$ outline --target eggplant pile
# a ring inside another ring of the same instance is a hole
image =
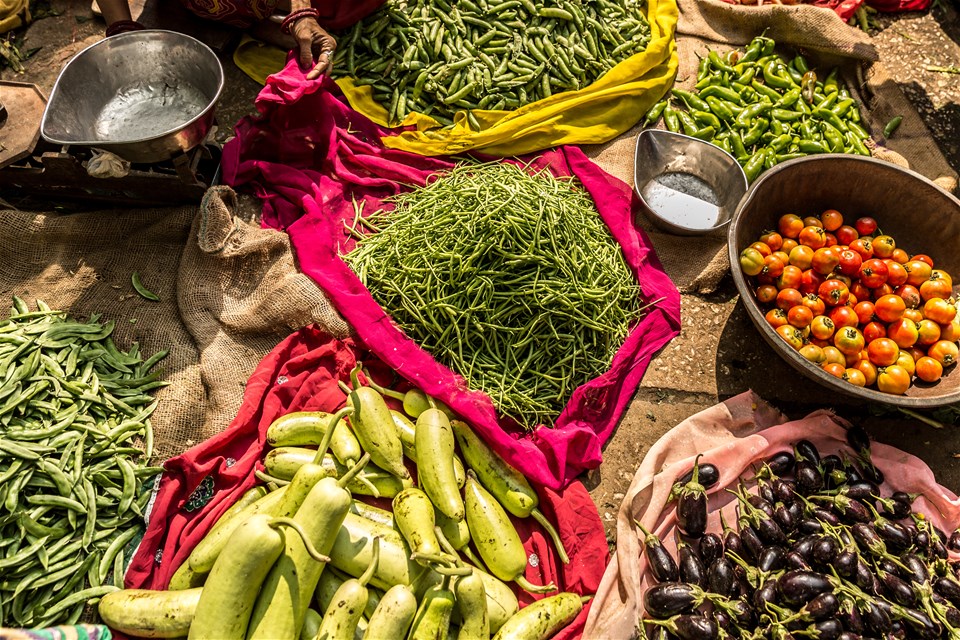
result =
[[[872,464],[869,438],[863,429],[854,425],[846,432],[850,450],[824,456],[806,439],[764,461],[749,480],[728,491],[736,498],[736,521],[730,524],[721,516],[721,533],[706,532],[708,489],[720,480],[716,466],[695,461],[693,470],[676,479],[670,499],[677,499],[677,552],[675,558],[657,536],[636,523],[644,535],[644,551],[654,583],[643,595],[645,615],[639,622],[639,637],[651,640],[709,640],[733,638],[751,640],[960,639],[960,563],[949,562],[948,549],[960,552],[960,529],[949,536],[911,506],[917,496],[899,492],[882,496],[883,473]]]

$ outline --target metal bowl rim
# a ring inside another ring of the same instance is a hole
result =
[[[173,31],[160,29],[148,29],[123,33],[105,38],[83,49],[67,62],[58,75],[50,94],[41,122],[41,135],[50,143],[72,146],[80,146],[101,147],[145,143],[160,139],[182,131],[203,118],[214,108],[222,93],[225,81],[223,67],[217,55],[203,42],[191,36]],[[47,135],[47,119],[49,112],[49,105],[53,104],[60,87],[60,81],[67,69],[89,51],[110,41],[118,38],[123,39],[140,37],[146,34],[159,34],[168,34],[194,42],[207,52],[216,63],[216,67],[218,71],[218,81],[215,94],[204,109],[191,119],[162,133],[143,138],[113,141],[100,140],[84,141],[70,141],[60,140]]]
[[[736,158],[721,148],[706,141],[682,133],[669,131],[664,129],[644,128],[636,135],[634,157],[634,191],[645,210],[660,223],[675,233],[690,236],[697,236],[713,234],[729,226],[734,219],[741,203],[736,206],[733,214],[726,220],[719,224],[705,228],[685,227],[672,222],[662,216],[651,208],[644,199],[640,191],[640,186],[636,184],[637,158],[640,146],[641,137],[645,133],[652,135],[668,135],[709,145],[730,158],[732,164],[738,168],[744,184],[744,198],[749,190],[750,185],[745,173]]]
[[[834,389],[847,396],[910,408],[932,408],[960,402],[960,388],[943,395],[931,397],[915,397],[885,393],[878,390],[858,387],[840,380],[824,371],[795,352],[782,347],[783,341],[763,318],[758,305],[753,299],[742,271],[737,267],[739,254],[736,245],[736,231],[744,210],[752,200],[757,187],[772,176],[793,166],[807,162],[841,159],[877,165],[907,174],[936,189],[953,202],[960,214],[960,200],[929,179],[914,171],[876,158],[846,154],[818,154],[784,162],[763,173],[757,181],[752,184],[739,203],[728,228],[728,255],[735,284],[752,323],[767,343],[795,369],[809,378],[829,388]]]

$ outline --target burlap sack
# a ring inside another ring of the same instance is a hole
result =
[[[314,321],[334,335],[346,335],[348,329],[316,285],[296,268],[287,236],[235,217],[236,195],[227,187],[216,187],[207,192],[201,206],[139,210],[119,210],[66,215],[8,210],[0,212],[0,233],[4,239],[3,258],[0,262],[0,299],[18,295],[32,304],[38,298],[81,319],[95,313],[116,321],[114,339],[124,351],[136,340],[146,355],[168,348],[171,354],[159,364],[170,384],[156,394],[160,401],[152,419],[155,432],[155,462],[159,462],[221,431],[237,413],[245,382],[263,356],[292,331]],[[133,271],[138,271],[144,284],[162,299],[151,303],[135,293],[130,282]]]
[[[872,145],[874,156],[914,170],[951,192],[957,185],[957,175],[949,165],[915,109],[878,60],[877,51],[867,34],[844,23],[832,10],[806,5],[739,6],[717,0],[678,0],[679,16],[677,35],[679,65],[676,86],[688,89],[695,83],[698,62],[711,49],[723,51],[748,44],[755,37],[763,33],[777,41],[781,53],[793,55],[799,49],[823,70],[840,65],[846,83],[861,105],[865,125],[878,145]],[[725,234],[693,238],[675,236],[657,231],[644,221],[665,269],[682,293],[711,293],[729,269]],[[634,173],[634,148],[639,126],[609,143],[585,148],[588,155],[609,172],[632,185]],[[904,118],[894,138],[888,142],[882,135],[885,124],[897,114]]]

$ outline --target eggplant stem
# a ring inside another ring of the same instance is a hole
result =
[[[898,410],[902,413],[934,428],[941,429],[945,428],[944,424],[910,409],[899,407]]]

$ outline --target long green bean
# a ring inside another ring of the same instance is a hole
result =
[[[419,188],[393,198],[393,211],[374,213],[368,221],[381,231],[363,237],[345,259],[377,300],[407,334],[442,363],[464,377],[470,388],[487,393],[501,413],[527,428],[554,422],[575,388],[606,370],[634,323],[643,313],[641,292],[619,249],[589,196],[574,179],[555,178],[546,170],[533,175],[513,164],[463,164]]]
[[[591,83],[625,59],[645,49],[651,39],[645,0],[551,0],[551,6],[530,2],[449,2],[433,0],[388,0],[378,11],[355,25],[350,31],[337,34],[341,43],[337,51],[332,72],[335,77],[352,76],[359,85],[370,85],[377,101],[387,109],[390,124],[399,124],[410,111],[418,111],[449,124],[457,111],[480,109],[514,109],[563,91],[579,89]],[[480,122],[468,119],[475,130]]]
[[[165,384],[149,371],[167,352],[143,361],[136,345],[124,354],[112,341],[113,322],[101,323],[97,315],[81,323],[37,300],[37,311],[30,311],[25,301],[15,298],[9,319],[0,320],[0,536],[0,551],[0,626],[29,627],[79,619],[87,601],[117,587],[104,584],[110,570],[120,566],[123,547],[140,532],[143,498],[149,495],[150,477],[160,469],[145,466],[150,458],[142,452],[150,447],[149,417],[157,405],[148,392]]]

